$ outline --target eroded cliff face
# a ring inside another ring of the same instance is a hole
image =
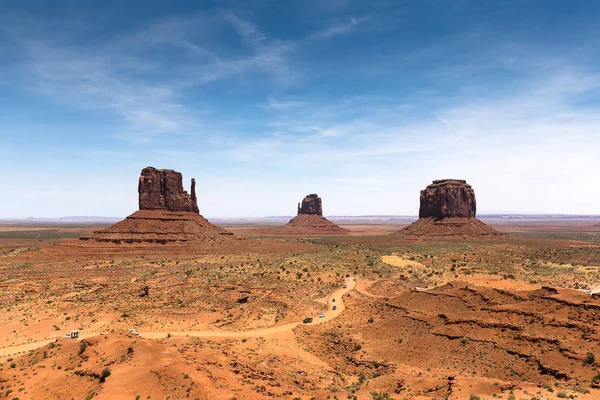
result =
[[[195,190],[195,180],[191,179],[191,195],[183,190],[181,173],[171,170],[148,167],[143,169],[138,183],[139,203],[140,209],[123,220],[107,228],[95,231],[91,236],[80,238],[90,243],[139,244],[176,244],[180,245],[191,244],[206,249],[239,245],[243,239],[234,237],[232,233],[207,221],[199,212]]]
[[[182,211],[199,213],[195,188],[195,179],[191,180],[191,196],[183,189],[181,173],[173,170],[165,169],[157,169],[153,167],[147,167],[142,170],[139,180],[138,190],[139,196],[139,210],[155,210]]]
[[[446,179],[435,181],[420,192],[420,201],[419,218],[433,218],[437,219],[452,218],[475,218],[476,214],[476,203],[474,189],[463,180]]]
[[[309,194],[303,199],[301,203],[298,204],[298,215],[316,215],[323,216],[322,205],[322,201],[320,197],[316,194]]]
[[[435,181],[420,192],[420,199],[419,220],[404,228],[398,232],[399,234],[424,237],[447,237],[468,238],[502,236],[502,233],[484,223],[476,218],[476,203],[474,189],[464,180],[444,179]]]

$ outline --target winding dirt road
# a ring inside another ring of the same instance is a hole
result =
[[[160,339],[168,337],[181,336],[208,338],[247,338],[268,336],[292,330],[303,322],[295,322],[283,325],[267,328],[255,330],[234,332],[230,331],[187,331],[169,332],[165,331],[155,332],[138,332],[140,337],[151,339]],[[356,284],[355,278],[351,277],[344,280],[347,287],[336,290],[327,297],[327,311],[324,318],[319,318],[318,315],[313,316],[313,322],[305,325],[312,325],[321,324],[332,320],[338,317],[345,309],[345,305],[343,301],[343,296],[355,288]],[[32,342],[20,345],[7,347],[0,349],[0,358],[11,356],[42,347],[56,339],[47,339],[40,341]],[[81,332],[79,340],[103,334],[102,332]],[[337,310],[331,310],[335,304]]]

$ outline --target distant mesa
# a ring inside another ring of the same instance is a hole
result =
[[[191,195],[183,189],[181,173],[172,170],[147,167],[142,170],[138,185],[139,201],[139,210],[121,221],[105,229],[96,231],[89,237],[81,239],[86,241],[97,242],[124,243],[158,243],[163,244],[175,242],[182,243],[199,243],[214,245],[225,244],[229,241],[241,239],[231,237],[232,233],[207,221],[199,212],[195,189],[195,179],[191,180]]]
[[[345,235],[350,234],[348,230],[341,227],[323,217],[322,200],[317,194],[308,194],[298,205],[298,215],[285,225],[266,229],[268,230],[264,233],[278,235],[317,236],[324,235]]]
[[[418,236],[460,236],[464,237],[498,235],[502,235],[501,233],[476,218],[476,202],[474,190],[465,180],[449,179],[435,180],[420,193],[420,199],[419,220],[404,228],[397,233]]]

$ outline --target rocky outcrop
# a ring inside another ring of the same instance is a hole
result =
[[[202,243],[213,247],[221,245],[225,246],[239,239],[231,237],[232,233],[207,221],[199,212],[195,190],[195,179],[191,183],[191,195],[182,189],[182,175],[178,172],[167,169],[162,170],[151,167],[143,168],[138,185],[140,210],[130,215],[123,220],[105,229],[94,232],[90,237],[82,238],[82,240],[93,242],[116,243],[156,243],[160,244],[177,243]]]
[[[301,203],[298,203],[298,215],[316,215],[323,216],[322,205],[322,201],[320,197],[316,194],[309,194],[303,199]]]
[[[183,189],[181,173],[168,169],[157,169],[153,167],[146,167],[142,171],[139,181],[138,189],[139,197],[139,210],[156,210],[183,211],[199,213],[195,188],[195,179],[191,180],[191,196]]]
[[[434,237],[438,236],[463,238],[502,235],[500,232],[475,218],[476,214],[476,203],[474,189],[464,180],[444,179],[435,181],[420,192],[420,199],[419,220],[399,231],[399,234],[414,236],[426,236]]]
[[[339,226],[323,217],[322,204],[322,199],[316,194],[308,194],[298,205],[298,215],[285,225],[266,229],[264,233],[272,235],[309,236],[342,235],[350,234],[348,230]]]
[[[233,234],[224,229],[207,221],[202,215],[196,213],[161,210],[139,210],[112,226],[95,232],[90,238],[81,238],[85,240],[90,240],[98,242],[123,243],[157,243],[161,244],[174,243],[210,242],[216,244],[225,240]]]
[[[291,220],[285,225],[268,229],[268,234],[281,235],[304,236],[315,236],[338,235],[345,235],[350,234],[348,230],[339,226],[320,215],[316,215],[300,214]]]
[[[419,218],[433,218],[437,219],[450,218],[474,218],[476,215],[476,203],[474,190],[465,180],[445,179],[443,180],[436,180],[420,193],[420,201]]]

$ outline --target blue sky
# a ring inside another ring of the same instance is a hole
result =
[[[248,217],[295,214],[296,204],[305,194],[316,192],[323,197],[325,215],[417,214],[419,191],[432,180],[449,177],[467,179],[476,190],[479,212],[600,213],[599,157],[600,143],[600,1],[511,0],[495,2],[457,0],[201,1],[4,1],[0,3],[0,194],[0,217],[52,217],[80,215],[123,216],[137,210],[137,177],[144,166],[176,169],[184,174],[186,188],[191,177],[197,178],[200,212],[209,217]]]

